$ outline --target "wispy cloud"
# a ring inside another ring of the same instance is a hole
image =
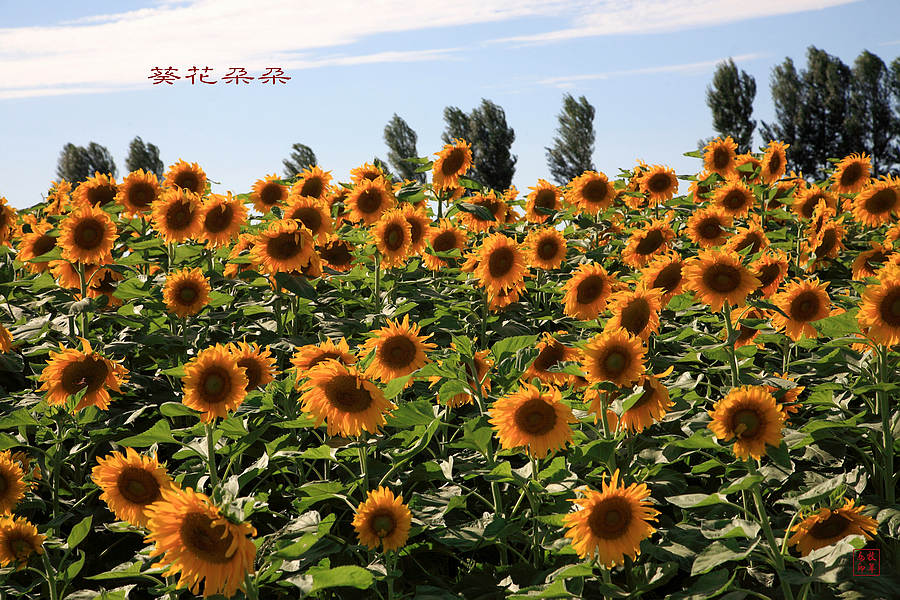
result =
[[[507,37],[491,40],[487,43],[509,43],[532,44],[556,42],[580,38],[613,35],[660,33],[737,22],[756,18],[787,15],[857,2],[861,0],[627,0],[595,0],[582,4],[582,10],[570,17],[571,26],[531,35]]]
[[[556,87],[562,89],[573,88],[577,82],[595,80],[602,80],[624,76],[666,73],[701,74],[706,73],[728,57],[713,60],[679,64],[658,66],[624,70],[619,70],[596,73],[554,77],[538,80],[536,84]],[[736,63],[749,61],[765,57],[767,55],[760,53],[751,53],[731,57]]]
[[[294,70],[334,65],[450,59],[456,49],[393,50],[382,47],[354,55],[320,56],[321,49],[345,47],[375,35],[532,17],[545,17],[563,12],[565,0],[457,0],[451,8],[442,0],[383,0],[377,3],[364,0],[329,0],[325,2],[298,2],[291,0],[196,0],[179,2],[166,1],[129,12],[91,16],[58,25],[0,29],[0,98],[21,97],[54,93],[89,93],[146,84],[151,66],[207,65],[222,69],[238,66],[259,71],[271,65]]]

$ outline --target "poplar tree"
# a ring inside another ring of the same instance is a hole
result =
[[[570,94],[564,94],[562,110],[558,116],[559,125],[552,148],[545,148],[549,170],[558,185],[563,185],[585,172],[594,169],[592,160],[595,138],[593,123],[596,111],[583,95],[577,100]]]

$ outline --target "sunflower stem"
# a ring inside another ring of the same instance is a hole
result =
[[[771,549],[776,568],[778,578],[784,595],[787,600],[793,600],[793,594],[789,583],[784,579],[785,567],[783,557],[773,535],[760,490],[759,482],[757,482],[750,488],[755,502],[760,524]],[[750,464],[751,473],[756,474],[756,469]]]
[[[380,294],[381,282],[381,257],[380,253],[376,248],[375,255],[375,288],[374,292],[375,310],[375,314],[377,315],[381,313],[381,298]]]
[[[608,393],[603,392],[601,398],[601,421],[603,429],[604,439],[610,439],[610,429],[608,420],[607,415],[608,397]]]
[[[52,567],[49,560],[47,551],[45,550],[41,555],[45,571],[50,595],[49,596],[50,600],[57,600],[58,596],[56,586],[56,577],[55,579],[56,572]]]
[[[254,580],[248,572],[244,579],[244,588],[246,596],[250,600],[258,600],[258,592],[256,584]]]
[[[894,439],[891,424],[891,414],[889,397],[880,386],[877,391],[878,409],[882,419],[884,460],[882,473],[885,497],[888,505],[893,505],[895,501],[895,487],[893,481],[894,467],[894,455],[893,451]],[[887,383],[887,369],[888,355],[890,350],[888,346],[882,346],[876,349],[878,360],[878,383],[883,384]]]
[[[171,272],[174,264],[175,256],[175,245],[172,241],[166,245],[167,253],[167,271]]]
[[[482,289],[481,294],[481,309],[480,330],[479,345],[483,348],[487,348],[487,332],[488,310],[488,303],[486,290]],[[473,371],[474,374],[477,371]]]
[[[219,484],[219,481],[216,469],[214,437],[214,424],[211,422],[205,424],[207,452],[207,461],[211,484],[213,489],[217,488]]]
[[[543,553],[538,541],[538,529],[539,503],[533,495],[528,482],[526,484],[526,489],[532,510],[532,536],[533,564],[536,570],[542,569],[543,557]],[[532,469],[532,479],[537,489],[540,489],[539,472],[539,462],[529,451],[529,457]]]
[[[79,276],[81,296],[82,301],[83,300],[87,299],[87,283],[85,273],[85,264],[79,261],[77,264],[77,268]],[[87,331],[88,323],[86,310],[82,310],[80,314],[81,337],[87,339],[88,335]]]
[[[361,475],[364,491],[368,494],[369,488],[369,480],[366,449],[363,436],[359,437],[358,453],[360,464]]]
[[[731,310],[729,301],[727,300],[723,303],[724,318],[727,338],[726,345],[729,356],[732,376],[732,387],[737,388],[740,381],[739,368],[736,355],[734,329],[731,320]]]

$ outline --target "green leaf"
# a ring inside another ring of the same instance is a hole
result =
[[[498,363],[507,355],[515,353],[521,349],[529,347],[534,347],[538,339],[538,335],[522,335],[503,339],[496,343],[492,347],[492,353]]]
[[[138,447],[146,447],[156,443],[177,443],[171,432],[169,422],[160,420],[156,422],[151,428],[142,433],[119,440],[117,443],[123,446]]]
[[[763,476],[756,474],[748,474],[738,480],[723,488],[719,492],[720,494],[725,495],[750,488],[757,483],[763,481]]]
[[[389,382],[385,388],[384,393],[386,399],[390,400],[396,397],[404,390],[407,383],[413,375],[411,374],[405,376],[393,379]]]
[[[715,541],[704,549],[694,560],[691,571],[691,576],[699,575],[710,571],[726,562],[745,559],[759,543],[758,537],[748,548],[742,548],[735,542],[731,540],[725,541]]]
[[[61,249],[59,246],[55,246],[54,248],[44,254],[40,255],[28,260],[27,262],[34,263],[44,263],[48,262],[52,260],[58,260],[62,259],[61,253]]]
[[[126,563],[121,564],[106,572],[91,576],[84,577],[85,579],[92,580],[107,580],[131,577],[140,574],[142,568],[142,564],[139,560],[138,562]]]
[[[11,415],[1,418],[0,419],[0,429],[9,429],[21,426],[39,425],[38,421],[34,419],[28,411],[24,409],[15,410]]]
[[[727,498],[717,493],[712,494],[689,494],[673,496],[666,498],[669,502],[681,508],[698,508],[727,502]]]
[[[417,400],[403,403],[389,415],[386,419],[389,426],[401,429],[407,429],[423,425],[427,425],[435,420],[432,403],[426,400]]]
[[[197,412],[181,403],[175,402],[165,402],[160,408],[160,413],[167,417],[192,416],[196,416]]]
[[[460,380],[449,380],[442,384],[439,390],[439,397],[441,401],[445,403],[451,400],[455,396],[459,394],[468,393],[468,386]]]
[[[836,338],[848,336],[859,333],[858,323],[856,317],[858,310],[855,308],[841,314],[827,317],[811,323],[820,335],[831,338]]]
[[[70,549],[74,549],[83,541],[90,531],[92,522],[92,514],[83,519],[73,527],[67,539],[67,544]]]
[[[151,295],[150,288],[150,284],[137,278],[130,278],[118,283],[112,296],[124,301],[128,301],[137,298],[145,298]]]
[[[480,221],[495,221],[493,214],[484,206],[466,202],[460,202],[455,205],[461,211],[475,215]]]
[[[209,294],[209,303],[210,307],[218,307],[223,306],[232,302],[233,298],[232,296],[224,293],[213,290]]]
[[[367,589],[372,586],[374,579],[373,574],[367,570],[358,566],[349,565],[331,568],[319,567],[313,567],[308,570],[307,574],[312,576],[313,580],[313,585],[310,591],[311,594],[323,589],[335,587],[353,587],[359,589]]]

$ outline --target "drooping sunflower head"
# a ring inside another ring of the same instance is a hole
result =
[[[260,348],[256,342],[249,344],[242,342],[228,344],[228,349],[239,368],[243,369],[247,378],[247,383],[245,387],[247,392],[264,387],[274,380],[274,376],[277,372],[275,358],[271,356],[270,347]]]
[[[382,169],[375,165],[367,163],[364,164],[351,170],[350,173],[352,183],[356,186],[365,181],[375,181],[381,177],[385,181],[385,185],[387,185],[387,189],[391,189],[387,182],[388,176]]]
[[[336,235],[330,233],[324,240],[318,250],[318,254],[327,267],[338,272],[344,272],[348,271],[352,268],[354,261],[354,246],[349,242],[340,238]]]
[[[420,335],[421,330],[418,324],[409,324],[409,316],[405,315],[403,321],[388,320],[386,326],[373,332],[373,336],[359,347],[364,356],[374,352],[374,358],[366,373],[386,383],[414,372],[429,362],[426,353],[431,351],[437,346],[427,340],[431,335]]]
[[[248,380],[244,369],[239,366],[227,346],[217,344],[200,352],[184,366],[185,374],[182,378],[183,392],[182,404],[200,412],[200,418],[204,423],[212,422],[216,418],[225,418],[229,410],[236,410],[245,400]]]
[[[564,285],[564,311],[566,315],[584,321],[594,319],[605,308],[607,300],[611,294],[614,281],[600,264],[589,263],[580,265]]]
[[[611,206],[616,194],[613,184],[609,181],[606,175],[601,172],[585,171],[570,182],[564,196],[567,203],[583,213],[594,215]]]
[[[745,307],[731,313],[730,317],[733,330],[737,331],[737,338],[734,342],[734,348],[736,349],[753,343],[760,331],[759,329],[749,326],[741,321],[748,319],[764,320],[768,318],[767,314],[753,307]],[[727,336],[727,330],[723,333]],[[722,338],[727,340],[727,337]]]
[[[571,423],[576,421],[571,409],[562,402],[559,390],[554,387],[543,389],[526,384],[516,392],[503,397],[496,401],[490,411],[490,420],[504,449],[509,449],[525,446],[531,456],[542,458],[552,451],[559,450],[572,441]]]
[[[158,177],[152,172],[144,172],[142,168],[128,174],[118,188],[115,200],[124,207],[126,216],[137,216],[146,217],[150,212],[152,204],[156,200],[160,191]]]
[[[296,220],[310,231],[314,238],[321,239],[334,232],[334,225],[328,207],[324,201],[313,197],[297,196],[292,196],[289,200],[284,212],[284,218]]]
[[[721,208],[717,206],[711,206],[701,210],[695,211],[687,221],[687,232],[690,239],[704,249],[724,244],[727,239],[732,222],[732,217]]]
[[[350,212],[351,218],[355,221],[361,221],[366,225],[371,225],[378,221],[384,213],[395,205],[395,201],[389,185],[382,176],[374,180],[364,179],[357,183],[346,200],[346,205]]]
[[[40,221],[30,226],[30,232],[22,234],[18,247],[17,259],[23,262],[28,270],[33,273],[40,273],[49,269],[49,261],[43,262],[29,262],[29,261],[53,250],[57,245],[57,237],[49,235],[53,225],[46,221]]]
[[[852,265],[853,280],[860,281],[872,276],[876,276],[878,270],[885,265],[894,253],[891,244],[884,245],[875,241],[870,241],[871,249],[862,252],[857,256]]]
[[[678,189],[678,181],[675,172],[672,168],[661,165],[654,165],[645,173],[641,179],[640,189],[647,197],[650,206],[664,203],[673,198]]]
[[[647,374],[643,377],[633,391],[641,394],[635,403],[622,413],[620,422],[624,428],[633,433],[640,432],[654,423],[661,421],[673,404],[669,399],[668,390],[655,376]]]
[[[495,233],[484,240],[478,252],[478,264],[474,271],[475,276],[482,287],[495,294],[502,290],[517,287],[521,284],[528,273],[525,253],[515,240],[500,233]]]
[[[772,394],[764,386],[743,386],[731,390],[725,397],[716,403],[713,410],[708,412],[713,420],[708,426],[719,439],[727,441],[736,438],[733,450],[735,455],[745,460],[750,456],[760,460],[766,453],[766,445],[777,446],[781,443],[781,431],[783,427],[785,416],[779,409]]]
[[[360,543],[375,551],[380,547],[385,551],[396,550],[405,545],[409,536],[411,525],[411,511],[403,502],[403,496],[395,497],[392,491],[382,486],[368,492],[366,500],[358,506],[352,523],[357,533]]]
[[[641,285],[649,288],[658,289],[662,292],[661,301],[662,306],[666,306],[671,298],[681,293],[684,282],[683,270],[684,261],[675,251],[660,256],[649,263],[641,272]]]
[[[387,268],[403,265],[409,253],[411,246],[411,227],[401,210],[394,209],[384,213],[383,215],[371,230],[370,235],[382,257],[381,268]]]
[[[760,222],[755,219],[750,219],[746,227],[740,227],[728,240],[723,249],[727,252],[739,252],[746,248],[750,248],[749,255],[753,255],[768,247],[770,242],[764,231]]]
[[[660,512],[653,509],[647,499],[651,493],[645,484],[632,484],[626,487],[619,479],[619,471],[615,470],[608,485],[604,477],[601,492],[583,488],[584,497],[570,500],[582,508],[564,516],[563,521],[568,530],[565,535],[572,540],[573,547],[581,558],[597,556],[601,564],[608,568],[624,563],[625,555],[634,560],[640,553],[640,542],[656,531],[650,524]]]
[[[607,330],[593,337],[582,350],[582,369],[587,375],[588,380],[593,383],[604,381],[609,381],[621,387],[631,385],[639,379],[644,370],[644,349],[640,339],[631,335],[626,330]]]
[[[318,344],[309,344],[297,348],[291,359],[291,363],[295,369],[296,379],[298,383],[307,377],[309,371],[319,364],[329,360],[336,360],[347,367],[357,362],[357,357],[352,353],[346,340],[342,337],[337,344],[328,339]]]
[[[300,399],[303,411],[309,413],[314,417],[316,426],[326,423],[328,435],[354,436],[359,435],[364,431],[375,434],[386,422],[385,415],[397,407],[385,398],[383,392],[353,366],[346,366],[335,360],[329,359],[318,364],[306,373],[308,379],[303,386],[304,392]]]
[[[207,181],[207,176],[201,167],[196,163],[188,163],[180,158],[179,161],[169,167],[165,174],[163,185],[170,188],[181,189],[191,192],[201,197],[206,193]]]
[[[826,221],[818,232],[808,231],[809,238],[801,244],[801,261],[804,265],[809,263],[810,253],[815,253],[815,259],[810,267],[815,270],[820,264],[837,257],[841,250],[845,248],[843,241],[843,237],[846,231],[843,225],[843,216],[839,219]]]
[[[847,194],[859,192],[865,186],[868,181],[871,168],[871,157],[863,153],[864,154],[852,154],[845,157],[836,165],[832,178],[831,189],[834,192],[840,194]]]
[[[831,305],[831,301],[826,291],[827,282],[821,284],[817,278],[805,280],[798,280],[791,283],[781,292],[774,295],[771,301],[786,314],[773,311],[771,319],[775,328],[783,332],[794,341],[799,341],[800,337],[816,338],[818,333],[811,323],[829,316]]]
[[[854,500],[845,498],[843,505],[838,508],[823,508],[794,525],[791,530],[792,535],[788,543],[793,546],[797,546],[802,556],[806,556],[813,551],[836,543],[845,537],[851,535],[860,535],[868,540],[872,540],[878,529],[878,523],[874,518],[861,514],[866,505],[854,506]]]
[[[632,335],[646,341],[650,335],[659,329],[659,313],[661,309],[661,290],[638,285],[635,290],[623,290],[610,297],[609,308],[613,315],[606,325],[606,329],[623,329]]]
[[[59,215],[64,213],[69,208],[71,201],[72,184],[64,179],[57,182],[52,182],[47,196],[47,201],[46,214],[51,215]]]
[[[786,151],[790,146],[779,141],[770,141],[761,161],[760,168],[760,177],[763,183],[770,185],[778,181],[785,173],[787,164]]]
[[[748,183],[760,183],[761,179],[761,160],[750,153],[738,154],[735,160],[735,171],[738,178]]]
[[[175,587],[190,589],[195,595],[200,593],[200,583],[203,582],[203,597],[219,594],[229,598],[245,587],[246,575],[253,573],[256,549],[250,537],[257,533],[249,523],[233,523],[203,494],[188,488],[163,490],[161,500],[150,505],[145,509],[148,519],[146,541],[156,544],[150,557],[162,556],[154,567],[168,567],[163,576],[181,575]]]
[[[768,298],[774,294],[786,276],[788,271],[788,259],[786,254],[780,250],[768,250],[751,264],[752,273],[759,279],[759,287],[757,290],[763,297]]]
[[[104,296],[108,299],[107,308],[123,305],[122,300],[114,296],[119,282],[125,279],[123,274],[108,268],[101,268],[89,276],[90,283],[87,288],[87,296],[93,298],[98,298]]]
[[[199,268],[183,269],[172,273],[167,277],[163,290],[163,296],[167,310],[181,318],[197,314],[208,304],[211,287],[208,280]]]
[[[231,192],[227,192],[226,195],[212,194],[202,203],[200,222],[199,239],[206,242],[208,248],[216,248],[227,245],[236,237],[241,227],[247,221],[247,208],[239,198],[232,196]]]
[[[536,345],[538,354],[523,375],[525,382],[536,377],[547,384],[564,385],[571,377],[564,373],[551,370],[562,366],[562,363],[576,360],[580,357],[578,350],[567,346],[550,334],[544,333],[541,340]]]
[[[0,353],[7,353],[11,351],[13,339],[12,335],[9,331],[4,325],[0,324]]]
[[[119,393],[120,387],[127,379],[128,371],[121,365],[93,351],[89,342],[82,338],[83,351],[71,348],[67,349],[60,345],[61,352],[51,351],[47,366],[43,370],[39,378],[43,383],[41,390],[47,392],[46,400],[49,405],[65,405],[69,397],[77,394],[84,389],[85,393],[75,409],[77,411],[89,406],[95,406],[101,410],[106,410],[110,401],[109,388]]]
[[[411,240],[409,252],[410,256],[415,255],[419,255],[425,248],[427,241],[426,235],[431,224],[431,220],[422,209],[417,208],[409,203],[405,203],[401,209],[404,217],[410,225],[410,232]]]
[[[115,201],[119,190],[114,177],[109,174],[102,174],[95,171],[95,175],[89,178],[77,186],[73,194],[73,199],[76,204],[83,207],[101,207]]]
[[[273,221],[262,233],[258,235],[251,251],[251,256],[261,268],[271,273],[298,271],[308,264],[314,251],[314,245],[312,236],[308,230],[293,219],[282,219],[277,221]]]
[[[811,219],[814,211],[820,201],[824,201],[828,208],[835,209],[837,205],[837,199],[829,192],[815,185],[811,185],[796,192],[794,202],[792,208],[798,215],[804,219]]]
[[[255,242],[256,236],[250,233],[241,233],[231,250],[229,254],[229,262],[226,263],[223,273],[225,277],[233,279],[238,277],[239,273],[249,269],[253,269],[252,258],[250,263],[242,263],[230,262],[234,259],[240,258],[243,256],[248,256]]]
[[[525,243],[528,253],[528,261],[530,266],[541,269],[550,270],[559,268],[565,258],[567,245],[565,238],[560,231],[551,226],[532,230],[527,237]]]
[[[738,146],[729,135],[723,141],[719,136],[707,144],[704,148],[704,167],[707,171],[717,173],[723,177],[728,177],[734,173],[735,161]]]
[[[264,214],[270,212],[273,207],[280,206],[287,200],[289,191],[286,185],[279,183],[280,179],[277,174],[271,174],[255,182],[252,188],[250,198],[256,210]]]
[[[465,230],[457,226],[447,219],[441,219],[437,226],[430,227],[426,235],[428,243],[435,252],[449,252],[455,250],[463,251],[466,246],[468,235]],[[425,267],[433,271],[437,271],[448,265],[447,260],[426,251],[423,256]]]
[[[38,533],[37,528],[24,517],[0,517],[0,567],[11,565],[15,566],[16,570],[21,570],[25,568],[29,557],[33,554],[43,554],[43,543],[47,536]]]
[[[733,217],[745,218],[755,203],[756,199],[749,187],[738,177],[733,177],[728,179],[716,189],[712,199],[713,205],[721,209],[724,213]]]
[[[471,232],[488,232],[506,222],[506,216],[509,210],[507,203],[503,198],[498,196],[493,189],[486,193],[478,192],[466,200],[471,204],[483,207],[492,214],[492,219],[483,219],[476,213],[462,211],[458,213],[458,217],[465,229]]]
[[[471,146],[464,140],[455,138],[451,144],[446,144],[441,151],[436,154],[437,158],[433,164],[433,172],[432,176],[433,186],[436,190],[443,190],[459,186],[459,178],[464,175],[473,165]]]
[[[747,296],[759,286],[759,279],[741,264],[741,256],[735,253],[726,253],[715,251],[703,251],[696,257],[687,261],[684,270],[686,288],[694,292],[701,301],[707,304],[715,311],[721,311],[726,301],[731,305],[743,306]]]
[[[6,515],[12,512],[18,503],[23,499],[27,487],[24,478],[24,473],[22,467],[13,458],[10,450],[0,451],[0,515]]]
[[[691,182],[690,189],[691,196],[695,204],[702,204],[708,201],[711,194],[714,190],[715,184],[717,180],[722,179],[717,175],[704,170]]]
[[[669,219],[653,219],[650,224],[644,228],[634,231],[630,237],[622,254],[622,261],[629,265],[636,268],[646,265],[654,255],[664,252],[675,237],[674,231],[669,224]]]
[[[98,464],[92,469],[92,481],[104,491],[99,498],[105,501],[117,518],[139,527],[146,527],[148,519],[145,509],[151,504],[162,499],[162,491],[176,486],[164,467],[158,463],[156,456],[142,456],[131,448],[126,448],[126,453],[114,452],[107,457],[98,459]]]
[[[892,215],[900,215],[900,180],[891,176],[885,176],[868,185],[854,198],[852,206],[853,215],[856,220],[867,227],[873,228],[891,222]]]
[[[551,211],[557,211],[561,209],[560,201],[562,194],[559,188],[548,182],[539,178],[537,185],[529,188],[532,191],[527,195],[526,212],[526,217],[529,221],[537,223],[544,223],[550,218],[549,214],[538,210],[538,208]]]
[[[67,216],[61,223],[60,227],[61,231],[58,243],[62,250],[63,259],[73,262],[80,262],[86,264],[104,264],[112,262],[112,250],[116,235],[116,227],[109,215],[101,209],[97,207],[82,205]]]
[[[900,343],[900,267],[893,264],[882,269],[878,284],[867,287],[862,296],[859,313],[857,317],[861,328],[868,328],[870,338],[877,343],[889,346]]]
[[[291,195],[309,197],[319,199],[324,199],[329,189],[329,186],[332,178],[331,171],[325,171],[317,165],[305,168],[298,180],[291,189]],[[377,176],[383,175],[379,170]]]

